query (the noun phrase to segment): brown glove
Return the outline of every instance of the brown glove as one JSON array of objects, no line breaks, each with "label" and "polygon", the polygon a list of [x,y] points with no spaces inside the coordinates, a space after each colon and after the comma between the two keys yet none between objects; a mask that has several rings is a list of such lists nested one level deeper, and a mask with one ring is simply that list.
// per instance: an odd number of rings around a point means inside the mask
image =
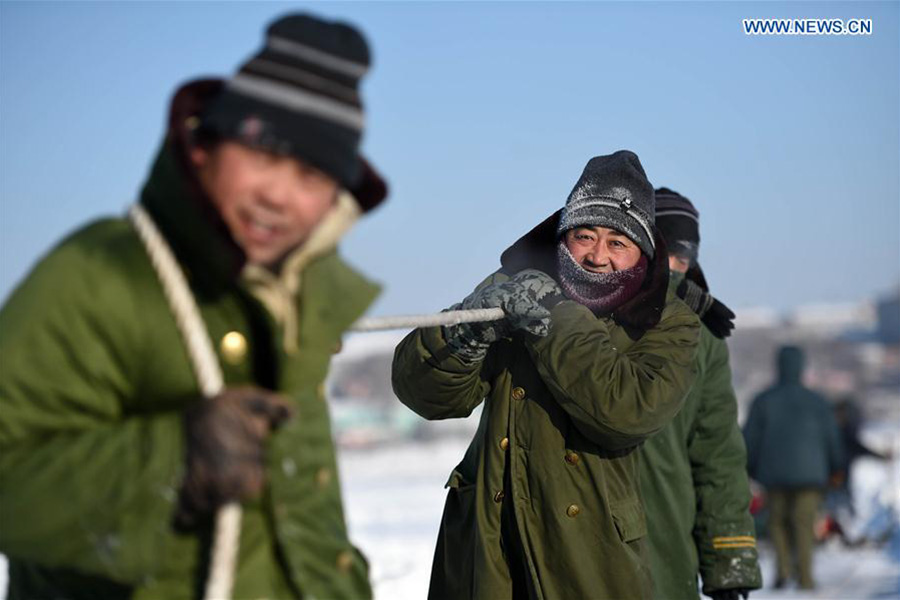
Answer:
[{"label": "brown glove", "polygon": [[174,523],[180,529],[192,529],[200,518],[211,515],[216,508],[230,501],[240,501],[255,498],[261,494],[265,481],[264,461],[265,441],[270,433],[292,415],[291,406],[283,397],[261,388],[245,387],[226,390],[212,399],[202,399],[186,409],[183,417],[187,444],[186,473],[181,489]]}]

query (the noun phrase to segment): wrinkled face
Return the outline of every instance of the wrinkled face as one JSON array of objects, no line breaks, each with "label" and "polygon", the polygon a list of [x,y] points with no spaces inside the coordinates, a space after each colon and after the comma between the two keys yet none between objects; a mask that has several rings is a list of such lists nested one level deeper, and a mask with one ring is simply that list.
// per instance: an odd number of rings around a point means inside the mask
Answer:
[{"label": "wrinkled face", "polygon": [[235,241],[244,251],[250,264],[274,265],[292,250],[304,242],[313,230],[334,205],[338,190],[338,183],[329,176],[297,159],[250,148],[227,140],[211,150],[196,148],[191,149],[191,159],[196,168],[201,185],[218,210]]},{"label": "wrinkled face", "polygon": [[585,270],[596,273],[606,273],[628,269],[634,267],[640,259],[641,250],[632,240],[623,234],[613,229],[597,226],[586,226],[570,229],[565,234],[565,244],[574,258]]},{"label": "wrinkled face", "polygon": [[669,257],[669,267],[671,272],[685,273],[688,271],[691,265],[691,259],[689,258],[671,255]]}]

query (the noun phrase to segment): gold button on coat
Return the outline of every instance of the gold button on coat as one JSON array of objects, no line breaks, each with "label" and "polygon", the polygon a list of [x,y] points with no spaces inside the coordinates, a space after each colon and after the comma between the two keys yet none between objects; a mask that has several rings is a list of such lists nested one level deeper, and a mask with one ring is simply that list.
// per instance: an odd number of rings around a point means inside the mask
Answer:
[{"label": "gold button on coat", "polygon": [[577,505],[573,504],[567,508],[566,512],[567,516],[571,517],[572,518],[576,517],[580,512],[581,508]]},{"label": "gold button on coat", "polygon": [[502,450],[506,451],[509,445],[509,440],[506,436],[500,441],[499,445]]},{"label": "gold button on coat", "polygon": [[512,391],[512,398],[515,400],[520,400],[524,399],[526,392],[522,387],[515,387]]},{"label": "gold button on coat", "polygon": [[493,498],[495,502],[500,503],[504,499],[505,495],[504,491],[500,491],[496,492]]},{"label": "gold button on coat", "polygon": [[317,485],[321,488],[327,487],[331,480],[331,470],[325,467],[321,467],[317,472],[315,477]]},{"label": "gold button on coat", "polygon": [[571,450],[566,453],[565,460],[569,465],[577,465],[580,459],[579,455]]},{"label": "gold button on coat", "polygon": [[354,560],[352,554],[348,549],[339,553],[336,560],[336,565],[339,570],[344,573],[349,572],[353,565]]},{"label": "gold button on coat", "polygon": [[245,336],[236,331],[232,331],[224,335],[220,343],[220,352],[224,360],[228,363],[234,365],[241,363],[244,359],[246,355],[248,345]]}]

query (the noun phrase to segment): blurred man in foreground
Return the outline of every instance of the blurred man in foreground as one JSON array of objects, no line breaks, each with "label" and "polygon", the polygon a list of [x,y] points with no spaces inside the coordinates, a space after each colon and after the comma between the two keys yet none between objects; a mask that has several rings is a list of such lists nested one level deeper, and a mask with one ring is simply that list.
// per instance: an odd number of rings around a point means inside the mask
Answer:
[{"label": "blurred man in foreground", "polygon": [[733,313],[710,294],[698,258],[700,240],[699,213],[688,199],[667,188],[656,189],[656,225],[668,244],[671,287],[699,316],[703,323],[695,366],[697,376],[683,407],[670,424],[641,447],[641,485],[647,512],[655,598],[659,600],[697,599],[699,595],[697,577],[702,575],[703,593],[717,600],[736,600],[761,586],[754,526],[749,510],[750,493],[746,470],[746,451],[737,420],[737,401],[732,387],[728,348],[724,338],[731,334]]},{"label": "blurred man in foreground", "polygon": [[264,47],[229,80],[200,80],[183,85],[173,98],[166,137],[141,195],[140,204],[156,225],[185,275],[224,372],[225,390],[215,398],[202,398],[178,329],[148,254],[128,220],[104,219],[73,233],[40,262],[0,311],[0,551],[9,557],[9,598],[198,598],[206,581],[213,515],[227,501],[244,503],[233,595],[237,598],[365,598],[371,596],[366,562],[347,539],[323,385],[332,349],[345,329],[366,309],[378,290],[339,259],[335,244],[357,217],[382,202],[387,187],[357,153],[364,119],[357,85],[370,64],[367,44],[356,28],[292,14],[270,24]]},{"label": "blurred man in foreground", "polygon": [[829,483],[838,483],[842,477],[843,453],[839,432],[831,408],[823,397],[802,385],[803,352],[796,346],[784,346],[779,350],[777,358],[778,382],[753,400],[744,431],[748,454],[748,474],[765,487],[770,512],[769,531],[777,553],[777,575],[775,587],[782,588],[797,574],[801,589],[815,589],[812,562],[815,519],[825,490]]}]

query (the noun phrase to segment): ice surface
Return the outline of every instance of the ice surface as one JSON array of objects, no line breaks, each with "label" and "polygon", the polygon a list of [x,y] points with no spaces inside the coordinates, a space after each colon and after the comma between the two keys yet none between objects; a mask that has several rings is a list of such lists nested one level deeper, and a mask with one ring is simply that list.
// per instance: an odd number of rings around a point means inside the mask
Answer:
[{"label": "ice surface", "polygon": [[[347,516],[351,537],[362,549],[370,561],[377,600],[421,600],[426,597],[433,553],[446,492],[444,485],[451,470],[461,460],[468,441],[458,437],[428,442],[406,442],[362,450],[340,452],[340,467]],[[764,589],[751,594],[752,600],[815,599],[865,600],[900,598],[900,537],[895,529],[893,542],[885,546],[848,549],[835,542],[818,547],[815,557],[815,574],[819,588],[814,592]],[[863,458],[855,470],[853,485],[858,497],[861,515],[874,515],[878,505],[895,507],[891,517],[896,523],[900,476],[900,462],[887,463]],[[770,546],[761,541],[760,550],[764,577],[769,587],[774,578],[774,557]],[[0,597],[5,597],[6,579],[5,561],[0,555]]]}]

